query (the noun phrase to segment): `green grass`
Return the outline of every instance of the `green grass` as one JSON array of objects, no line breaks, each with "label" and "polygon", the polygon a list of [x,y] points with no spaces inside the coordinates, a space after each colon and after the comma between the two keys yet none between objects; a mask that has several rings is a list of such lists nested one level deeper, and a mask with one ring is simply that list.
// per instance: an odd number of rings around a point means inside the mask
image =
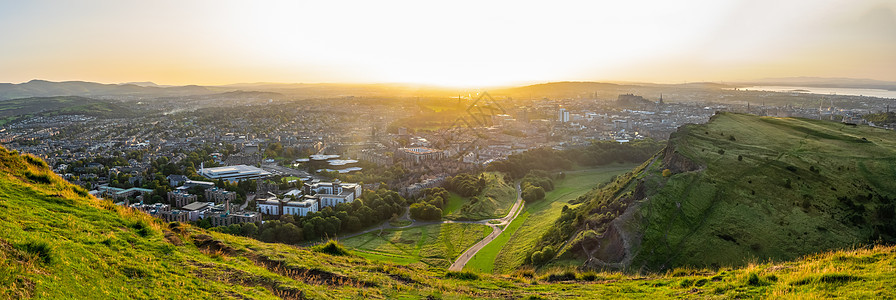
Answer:
[{"label": "green grass", "polygon": [[382,260],[402,264],[418,264],[422,266],[446,268],[467,249],[490,233],[491,229],[487,226],[476,224],[437,224],[405,229],[387,230],[382,233],[378,232],[373,232],[343,240],[343,244],[360,255],[375,260]]},{"label": "green grass", "polygon": [[[743,265],[754,259],[792,260],[802,255],[881,241],[889,243],[896,242],[896,220],[892,200],[896,198],[896,181],[892,180],[896,165],[896,133],[883,129],[806,119],[761,117],[721,112],[705,125],[686,125],[670,137],[669,146],[650,167],[602,190],[576,212],[580,221],[569,232],[576,232],[569,243],[554,245],[573,252],[560,259],[586,259],[582,245],[621,245],[624,237],[640,237],[629,241],[630,251],[612,250],[591,253],[601,261],[627,264],[654,270],[662,270],[679,266],[718,267],[728,265]],[[615,210],[616,204],[629,209],[625,217],[614,221],[616,233],[602,237],[610,227],[610,219],[623,215]],[[661,175],[665,169],[670,169],[670,176]]]},{"label": "green grass", "polygon": [[509,225],[508,224],[502,233],[491,242],[480,250],[464,267],[464,270],[485,273],[491,273],[494,271],[495,259],[511,237],[525,222],[528,218],[530,214],[528,211],[520,213]]},{"label": "green grass", "polygon": [[[476,196],[479,200],[473,204],[472,199],[465,199],[459,209],[455,209],[452,213],[445,215],[445,219],[456,220],[478,220],[498,218],[504,217],[517,199],[517,195],[515,187],[510,183],[505,182],[501,173],[493,172],[483,172],[486,177],[487,184],[479,196]],[[449,203],[449,205],[456,205],[456,203]]]},{"label": "green grass", "polygon": [[[595,297],[644,299],[697,298],[815,298],[884,299],[896,297],[896,247],[879,247],[822,253],[792,261],[755,263],[741,268],[702,269],[682,268],[663,273],[644,273],[640,275],[602,272],[580,272],[569,267],[536,271],[524,269],[502,276],[483,273],[447,272],[443,269],[399,264],[383,261],[387,253],[334,256],[300,247],[264,243],[251,239],[214,232],[179,223],[170,224],[83,194],[83,190],[65,182],[45,168],[27,162],[19,156],[0,148],[0,299],[205,299],[209,298],[290,299],[308,298],[313,299],[591,299]],[[427,236],[450,243],[453,247],[430,245],[417,241],[407,244],[420,245],[422,253],[456,254],[472,240],[477,227],[449,226],[441,229],[425,228]],[[25,176],[26,172],[50,177],[50,183],[33,183]],[[414,233],[402,233],[399,238],[411,238]],[[386,247],[386,251],[401,251]]]},{"label": "green grass", "polygon": [[298,177],[293,176],[289,176],[287,177],[283,177],[282,180],[284,182],[288,182],[294,180],[300,180],[300,178]]},{"label": "green grass", "polygon": [[443,217],[451,214],[460,209],[467,200],[462,197],[454,192],[450,192],[450,196],[447,203],[445,205],[442,212]]},{"label": "green grass", "polygon": [[533,246],[557,218],[564,205],[593,189],[599,184],[608,180],[614,176],[631,170],[636,165],[631,164],[613,165],[598,168],[572,171],[566,172],[566,178],[555,181],[555,189],[547,193],[544,200],[527,204],[523,213],[494,241],[481,250],[471,261],[473,269],[489,272],[506,273],[522,265]]}]

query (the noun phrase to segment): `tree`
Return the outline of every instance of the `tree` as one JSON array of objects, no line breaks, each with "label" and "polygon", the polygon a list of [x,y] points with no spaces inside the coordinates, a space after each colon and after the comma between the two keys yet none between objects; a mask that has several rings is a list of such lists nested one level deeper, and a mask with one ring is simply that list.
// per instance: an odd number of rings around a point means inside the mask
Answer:
[{"label": "tree", "polygon": [[255,235],[258,231],[258,227],[253,223],[244,223],[241,229],[241,235],[251,237]]}]

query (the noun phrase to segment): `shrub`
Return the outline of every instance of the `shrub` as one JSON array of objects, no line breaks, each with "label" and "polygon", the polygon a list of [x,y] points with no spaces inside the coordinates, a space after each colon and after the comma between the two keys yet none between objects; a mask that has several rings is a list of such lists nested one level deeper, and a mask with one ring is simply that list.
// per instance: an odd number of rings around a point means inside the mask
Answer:
[{"label": "shrub", "polygon": [[44,174],[35,174],[29,171],[26,171],[25,174],[26,178],[27,178],[33,182],[43,184],[49,184],[52,182],[50,177],[48,175]]},{"label": "shrub", "polygon": [[333,240],[329,240],[326,244],[314,246],[312,249],[313,251],[338,256],[346,256],[351,255],[343,246],[339,245],[337,241]]},{"label": "shrub", "polygon": [[760,284],[760,280],[757,274],[755,273],[750,273],[748,276],[747,281],[747,285],[754,286],[756,286]]},{"label": "shrub", "polygon": [[463,280],[477,280],[479,279],[479,275],[475,273],[467,271],[447,271],[444,277],[447,278],[451,278]]},{"label": "shrub", "polygon": [[726,152],[722,149],[719,149],[718,152],[718,154],[722,155]]},{"label": "shrub", "polygon": [[576,280],[576,273],[570,270],[566,270],[566,271],[554,273],[551,274],[546,277],[545,280],[550,282],[565,281],[569,281]]},{"label": "shrub", "polygon": [[587,281],[593,281],[597,279],[597,274],[596,274],[593,272],[587,272],[582,274],[582,280]]}]

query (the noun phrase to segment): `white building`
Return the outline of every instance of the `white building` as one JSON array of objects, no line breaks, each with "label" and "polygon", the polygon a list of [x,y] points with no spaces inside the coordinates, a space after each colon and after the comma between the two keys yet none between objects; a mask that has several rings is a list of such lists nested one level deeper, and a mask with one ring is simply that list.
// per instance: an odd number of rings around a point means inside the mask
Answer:
[{"label": "white building", "polygon": [[266,199],[259,199],[255,201],[259,212],[269,215],[292,215],[305,216],[309,213],[313,212],[317,212],[319,208],[319,204],[317,199],[290,200],[288,199],[279,199],[275,197],[271,197]]},{"label": "white building", "polygon": [[354,183],[342,183],[338,181],[332,182],[319,182],[305,183],[303,189],[304,194],[303,199],[317,199],[319,204],[319,209],[325,207],[333,207],[341,203],[350,203],[361,196],[362,192],[362,188],[360,184]]}]

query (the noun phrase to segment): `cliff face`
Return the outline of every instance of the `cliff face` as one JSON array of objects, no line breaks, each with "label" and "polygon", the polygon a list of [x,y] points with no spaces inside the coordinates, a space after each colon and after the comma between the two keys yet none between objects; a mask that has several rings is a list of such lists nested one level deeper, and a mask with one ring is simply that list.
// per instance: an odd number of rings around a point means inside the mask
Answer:
[{"label": "cliff face", "polygon": [[587,266],[655,270],[662,270],[678,266],[715,266],[740,265],[752,259],[790,259],[811,253],[878,241],[896,242],[896,209],[892,200],[896,198],[896,176],[892,171],[896,166],[896,133],[869,127],[794,118],[770,118],[721,112],[705,125],[686,125],[672,135],[666,148],[653,159],[631,173],[607,185],[588,202],[577,208],[578,218],[568,224],[557,222],[573,230],[560,255],[587,261]]}]

